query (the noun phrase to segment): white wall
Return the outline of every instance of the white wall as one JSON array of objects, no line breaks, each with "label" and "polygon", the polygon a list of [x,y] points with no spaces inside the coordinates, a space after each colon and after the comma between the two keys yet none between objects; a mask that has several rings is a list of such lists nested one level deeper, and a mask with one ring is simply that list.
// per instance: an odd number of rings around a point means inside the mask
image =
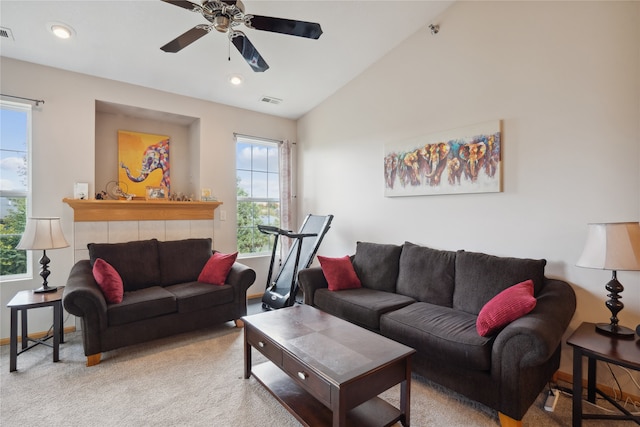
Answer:
[{"label": "white wall", "polygon": [[[584,321],[608,321],[610,314],[604,304],[610,272],[576,267],[589,222],[640,221],[640,2],[457,2],[439,19],[440,33],[435,36],[425,27],[298,122],[299,213],[335,214],[331,229],[318,253],[334,257],[354,253],[357,240],[402,244],[406,240],[440,249],[481,251],[499,255],[548,259],[546,275],[566,279],[576,291],[578,306],[569,333]],[[504,189],[503,193],[393,198],[383,198],[383,144],[496,119],[503,119]],[[622,272],[617,276],[626,288],[622,300],[626,306],[619,316],[620,323],[634,328],[640,323],[640,272]],[[565,348],[561,369],[570,374],[571,350]]]},{"label": "white wall", "polygon": [[[190,139],[190,124],[184,124],[174,123],[168,120],[153,120],[120,114],[108,113],[97,111],[95,122],[95,173],[94,186],[96,190],[92,194],[105,189],[109,182],[118,180],[120,169],[118,163],[118,143],[117,136],[119,130],[166,135],[170,137],[171,193],[193,194],[197,199],[200,195],[199,188],[208,186],[206,185],[199,186],[199,182],[193,182],[194,178],[199,180],[199,171],[190,167],[193,155],[192,150],[197,153],[199,149],[199,141],[192,146]],[[132,169],[138,170],[141,165],[131,165]],[[198,128],[198,121],[194,120],[193,127]]]},{"label": "white wall", "polygon": [[[217,209],[214,223],[215,249],[225,252],[236,251],[235,222],[235,151],[234,132],[280,140],[285,139],[296,140],[296,125],[294,121],[141,87],[0,57],[0,86],[5,94],[45,100],[33,113],[33,201],[32,214],[36,216],[58,216],[62,218],[63,230],[69,242],[73,241],[73,210],[61,201],[65,197],[73,197],[74,182],[89,182],[92,193],[95,188],[96,100],[195,118],[199,120],[199,128],[192,126],[189,136],[191,146],[199,146],[199,152],[187,154],[200,163],[192,168],[200,173],[193,181],[211,188],[214,193],[224,204]],[[9,311],[5,306],[17,291],[40,287],[38,255],[34,259],[34,280],[3,282],[0,286],[0,338],[9,337]],[[63,286],[73,264],[73,247],[47,252],[51,259],[49,284]],[[53,316],[48,308],[29,311],[29,330],[35,332],[48,330]],[[219,221],[220,210],[227,211],[227,221]],[[265,277],[255,281],[264,290]],[[74,321],[70,318],[64,325],[72,326]]]}]

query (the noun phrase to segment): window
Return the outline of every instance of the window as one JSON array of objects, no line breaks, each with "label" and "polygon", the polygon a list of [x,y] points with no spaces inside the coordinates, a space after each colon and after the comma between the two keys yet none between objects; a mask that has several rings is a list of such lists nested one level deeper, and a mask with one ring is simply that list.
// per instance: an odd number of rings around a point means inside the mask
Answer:
[{"label": "window", "polygon": [[268,254],[272,249],[270,236],[262,233],[258,230],[257,225],[280,226],[279,156],[278,142],[269,142],[237,136],[236,141],[237,214],[237,231],[238,253],[247,255]]},{"label": "window", "polygon": [[0,278],[4,280],[31,277],[31,251],[19,250],[15,249],[24,231],[30,199],[30,167],[31,127],[31,105],[0,101],[0,274]]}]

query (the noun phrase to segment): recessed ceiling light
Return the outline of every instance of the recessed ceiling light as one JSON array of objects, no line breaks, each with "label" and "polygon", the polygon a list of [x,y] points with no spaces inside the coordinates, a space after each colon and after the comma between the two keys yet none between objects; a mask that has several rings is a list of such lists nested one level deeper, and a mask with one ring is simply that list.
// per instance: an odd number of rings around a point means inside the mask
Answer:
[{"label": "recessed ceiling light", "polygon": [[241,75],[237,74],[233,75],[232,74],[229,78],[229,81],[232,85],[237,86],[241,85],[243,82],[243,78]]},{"label": "recessed ceiling light", "polygon": [[51,32],[59,38],[64,39],[68,39],[72,37],[75,33],[73,29],[69,26],[65,24],[59,23],[49,23],[48,26]]}]

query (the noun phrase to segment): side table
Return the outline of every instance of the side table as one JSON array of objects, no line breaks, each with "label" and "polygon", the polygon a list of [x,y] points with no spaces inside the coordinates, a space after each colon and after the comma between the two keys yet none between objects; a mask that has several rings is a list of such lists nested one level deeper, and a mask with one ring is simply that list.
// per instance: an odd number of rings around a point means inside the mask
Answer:
[{"label": "side table", "polygon": [[[64,287],[59,287],[55,292],[43,293],[35,293],[31,290],[19,291],[6,306],[11,309],[10,342],[10,372],[17,371],[17,356],[26,351],[40,344],[42,344],[53,348],[53,362],[59,361],[59,344],[64,342],[64,331],[62,325],[63,321],[62,298]],[[53,333],[42,338],[38,339],[28,337],[27,318],[27,309],[53,306]],[[18,312],[21,312],[21,338],[22,348],[18,352],[17,340]],[[53,337],[53,345],[45,342]],[[29,346],[29,342],[35,343]]]},{"label": "side table", "polygon": [[[626,339],[602,334],[596,331],[594,323],[585,322],[568,338],[567,344],[573,347],[573,396],[572,423],[573,427],[580,427],[583,419],[620,420],[631,420],[640,425],[640,417],[632,414],[596,387],[596,364],[599,360],[635,370],[640,371],[640,343],[635,335],[633,339]],[[587,381],[587,400],[595,404],[596,392],[618,409],[622,414],[617,415],[587,414],[582,414],[582,356],[587,357],[588,364]]]}]

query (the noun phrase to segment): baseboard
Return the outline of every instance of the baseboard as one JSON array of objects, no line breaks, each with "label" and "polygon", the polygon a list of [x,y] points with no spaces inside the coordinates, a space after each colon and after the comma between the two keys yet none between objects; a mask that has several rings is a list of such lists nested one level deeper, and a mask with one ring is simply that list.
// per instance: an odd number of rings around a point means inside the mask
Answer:
[{"label": "baseboard", "polygon": [[[597,388],[610,397],[613,398],[614,394],[616,394],[618,399],[624,401],[628,398],[634,401],[640,401],[640,397],[628,393],[622,392],[622,393],[618,390],[614,391],[612,387],[600,384],[596,384]],[[557,371],[553,378],[557,381],[558,380],[573,384],[573,376],[570,374],[561,371]],[[587,388],[587,380],[583,379],[582,384],[582,388]]]},{"label": "baseboard", "polygon": [[249,295],[247,296],[247,300],[257,299],[261,299],[263,295],[263,293],[259,293],[261,294],[257,294]]},{"label": "baseboard", "polygon": [[[38,339],[42,338],[46,336],[48,332],[44,331],[42,332],[38,332],[29,334],[30,339],[31,338]],[[64,333],[68,333],[75,332],[76,330],[75,326],[64,327]],[[0,341],[0,346],[5,345],[9,345],[10,343],[10,338],[1,338]],[[18,342],[21,342],[21,337],[19,334],[18,338]]]}]

